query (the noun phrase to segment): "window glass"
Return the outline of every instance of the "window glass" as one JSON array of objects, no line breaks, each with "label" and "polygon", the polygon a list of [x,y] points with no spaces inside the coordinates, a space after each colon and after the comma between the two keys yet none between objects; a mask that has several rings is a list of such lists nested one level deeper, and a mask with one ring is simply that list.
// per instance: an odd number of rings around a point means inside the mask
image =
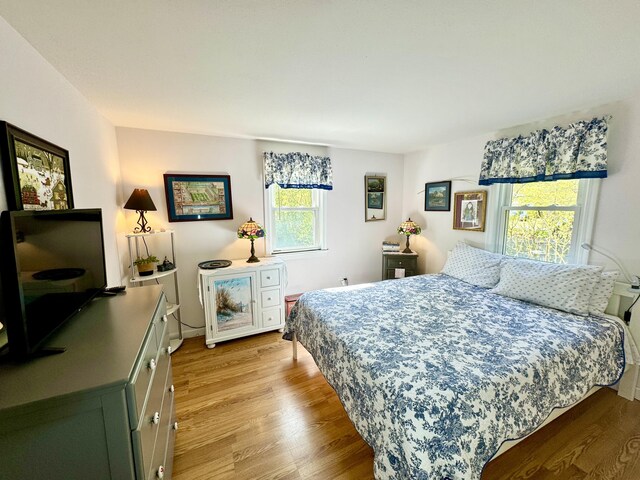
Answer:
[{"label": "window glass", "polygon": [[511,206],[547,206],[551,205],[566,206],[572,206],[577,205],[579,185],[579,180],[561,180],[550,182],[537,182],[512,185]]},{"label": "window glass", "polygon": [[287,253],[299,251],[319,250],[324,248],[324,230],[325,226],[324,203],[325,191],[316,189],[283,189],[274,184],[270,186],[267,192],[269,199],[266,203],[268,207],[267,215],[269,228],[267,235],[269,253]]}]

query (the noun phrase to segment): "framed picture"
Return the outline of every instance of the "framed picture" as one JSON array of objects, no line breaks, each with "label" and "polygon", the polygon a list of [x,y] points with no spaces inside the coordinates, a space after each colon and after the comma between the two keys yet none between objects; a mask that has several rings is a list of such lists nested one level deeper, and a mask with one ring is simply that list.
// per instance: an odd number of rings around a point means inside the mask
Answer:
[{"label": "framed picture", "polygon": [[485,228],[485,216],[486,212],[487,190],[482,191],[466,192],[456,192],[454,195],[453,229],[484,232]]},{"label": "framed picture", "polygon": [[36,136],[5,122],[0,122],[0,151],[8,209],[13,210],[57,210],[70,209],[74,207],[72,191],[68,151]]},{"label": "framed picture", "polygon": [[451,189],[451,181],[442,181],[444,182],[425,183],[425,204],[424,211],[450,211]]},{"label": "framed picture", "polygon": [[169,173],[164,175],[165,190],[167,203],[168,216],[169,222],[209,220],[220,220],[233,219],[230,175],[182,174],[173,174]]},{"label": "framed picture", "polygon": [[372,221],[385,220],[386,216],[386,176],[380,175],[365,175],[365,222]]}]

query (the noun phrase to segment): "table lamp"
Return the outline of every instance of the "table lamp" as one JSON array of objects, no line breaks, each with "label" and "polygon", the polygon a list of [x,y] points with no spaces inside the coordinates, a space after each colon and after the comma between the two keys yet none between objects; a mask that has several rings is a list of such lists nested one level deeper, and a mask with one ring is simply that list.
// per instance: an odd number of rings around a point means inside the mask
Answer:
[{"label": "table lamp", "polygon": [[135,210],[139,215],[138,222],[137,220],[138,227],[134,228],[134,233],[146,233],[151,232],[151,227],[147,226],[147,221],[144,214],[148,211],[155,211],[157,210],[147,189],[135,189],[123,207],[124,209]]},{"label": "table lamp", "polygon": [[417,235],[421,233],[421,227],[409,218],[408,220],[401,223],[396,232],[403,235],[406,235],[406,248],[401,253],[413,253],[409,247],[409,239],[411,235]]},{"label": "table lamp", "polygon": [[261,238],[265,236],[264,228],[256,222],[250,217],[249,221],[242,224],[238,229],[237,233],[237,237],[243,239],[250,239],[251,243],[251,255],[247,261],[247,263],[253,263],[261,261],[255,255],[254,240],[257,238]]}]

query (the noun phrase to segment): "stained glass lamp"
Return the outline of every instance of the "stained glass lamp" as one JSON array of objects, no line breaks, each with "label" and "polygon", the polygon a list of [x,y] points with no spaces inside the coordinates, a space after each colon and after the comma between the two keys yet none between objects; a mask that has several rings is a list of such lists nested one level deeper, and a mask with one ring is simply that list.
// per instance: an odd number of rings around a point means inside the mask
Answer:
[{"label": "stained glass lamp", "polygon": [[123,207],[125,209],[134,210],[139,214],[139,218],[137,222],[138,226],[134,229],[134,233],[146,233],[151,232],[151,227],[147,226],[147,221],[144,214],[148,211],[155,211],[157,210],[147,189],[135,189]]},{"label": "stained glass lamp", "polygon": [[398,234],[406,235],[406,248],[401,253],[413,253],[409,247],[409,239],[411,235],[420,235],[422,228],[409,218],[408,220],[401,223],[397,230]]},{"label": "stained glass lamp", "polygon": [[262,226],[256,222],[250,217],[250,220],[241,225],[238,229],[237,233],[237,237],[243,239],[250,239],[251,243],[251,255],[247,261],[247,263],[253,263],[261,261],[255,255],[254,240],[257,238],[261,238],[265,236],[264,230]]}]

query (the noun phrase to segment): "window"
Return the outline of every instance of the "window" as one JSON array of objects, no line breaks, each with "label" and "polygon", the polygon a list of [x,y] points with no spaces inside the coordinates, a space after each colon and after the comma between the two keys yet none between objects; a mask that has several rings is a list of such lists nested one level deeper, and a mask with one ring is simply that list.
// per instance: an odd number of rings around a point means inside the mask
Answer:
[{"label": "window", "polygon": [[548,182],[537,182],[517,184],[501,184],[497,186],[498,207],[496,221],[492,222],[497,226],[493,234],[497,251],[508,255],[558,263],[586,263],[588,252],[580,247],[584,243],[589,241],[593,224],[599,179],[574,179]]},{"label": "window", "polygon": [[266,216],[267,238],[267,247],[268,253],[284,253],[317,250],[325,249],[325,235],[326,225],[325,202],[326,190],[314,189],[282,189],[276,184],[272,184],[266,191],[265,205],[267,206]]}]

